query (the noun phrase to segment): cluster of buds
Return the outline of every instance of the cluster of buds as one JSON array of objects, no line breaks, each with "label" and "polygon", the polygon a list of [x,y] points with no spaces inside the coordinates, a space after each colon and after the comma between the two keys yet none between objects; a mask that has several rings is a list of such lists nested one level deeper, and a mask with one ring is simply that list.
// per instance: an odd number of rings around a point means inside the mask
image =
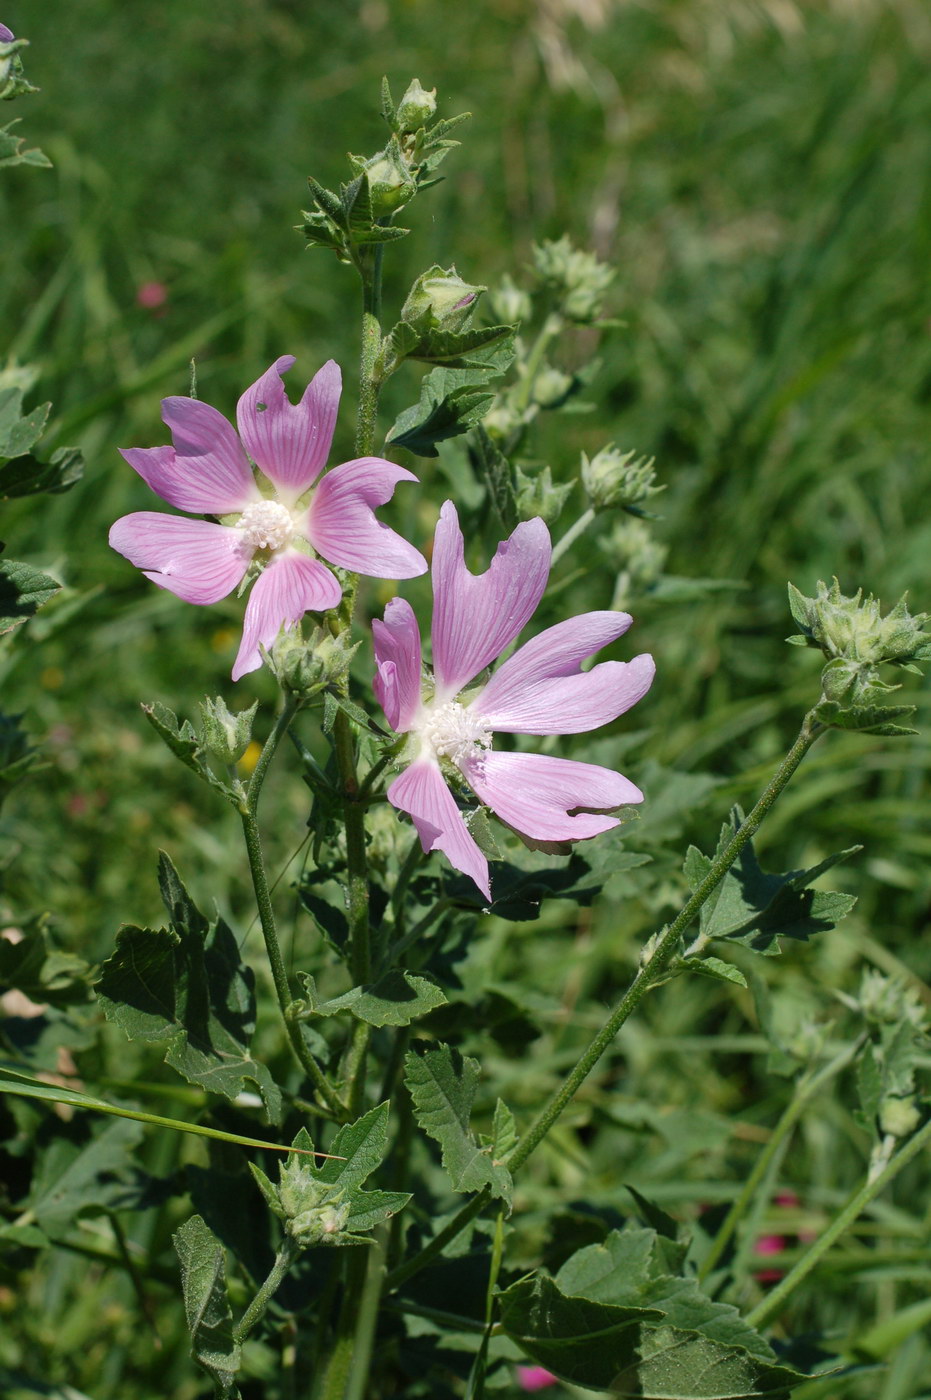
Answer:
[{"label": "cluster of buds", "polygon": [[574,486],[573,482],[561,484],[553,481],[551,469],[547,464],[534,475],[527,474],[518,466],[515,471],[515,493],[518,515],[521,521],[539,517],[550,527],[558,519],[567,498]]},{"label": "cluster of buds", "polygon": [[581,480],[593,510],[619,509],[635,515],[644,515],[641,503],[665,488],[655,484],[654,458],[638,457],[634,451],[622,452],[610,443],[590,460],[583,452],[581,466]]},{"label": "cluster of buds", "polygon": [[284,630],[279,634],[268,657],[268,665],[283,688],[305,702],[327,689],[340,686],[348,673],[352,658],[361,643],[349,644],[347,632],[333,636],[326,628],[315,626],[310,637],[305,638],[299,628]]},{"label": "cluster of buds", "polygon": [[431,126],[437,110],[436,89],[425,90],[418,79],[413,79],[396,107],[393,103],[387,81],[382,82],[382,112],[392,132],[385,148],[370,158],[349,157],[355,172],[367,176],[373,214],[379,218],[389,216],[410,202],[423,182],[424,178],[456,143],[444,140],[447,131],[464,118],[442,121]]},{"label": "cluster of buds", "polygon": [[352,1206],[345,1196],[345,1188],[320,1180],[304,1157],[293,1156],[279,1168],[279,1184],[275,1186],[260,1169],[250,1162],[252,1173],[270,1209],[282,1220],[285,1232],[302,1250],[317,1245],[334,1246],[356,1241],[354,1237],[346,1234],[346,1228]]},{"label": "cluster of buds", "polygon": [[533,247],[533,265],[538,281],[555,295],[559,312],[568,320],[581,326],[596,323],[600,315],[604,294],[615,276],[614,269],[599,260],[596,255],[573,247],[567,235],[556,241],[548,241]]},{"label": "cluster of buds", "polygon": [[808,598],[789,584],[789,602],[793,617],[804,631],[787,639],[792,645],[816,645],[828,659],[822,674],[822,697],[814,712],[818,721],[829,726],[887,735],[914,733],[896,722],[914,712],[914,706],[885,705],[885,697],[896,688],[880,680],[878,666],[884,662],[921,674],[915,662],[931,660],[931,632],[923,630],[929,614],[909,615],[904,595],[889,613],[882,617],[879,601],[869,594],[864,600],[861,589],[851,596],[843,595],[836,578],[830,587],[819,581],[815,597]]}]

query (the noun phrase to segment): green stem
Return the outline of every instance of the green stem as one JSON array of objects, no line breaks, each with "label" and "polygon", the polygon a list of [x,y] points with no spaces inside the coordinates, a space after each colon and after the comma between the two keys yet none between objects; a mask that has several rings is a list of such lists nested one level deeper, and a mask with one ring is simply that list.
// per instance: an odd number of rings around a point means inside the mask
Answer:
[{"label": "green stem", "polygon": [[558,313],[551,313],[545,320],[523,367],[523,374],[515,396],[515,405],[519,412],[524,413],[529,406],[535,380],[542,366],[546,351],[551,341],[559,334],[563,327],[563,319]]},{"label": "green stem", "polygon": [[551,558],[551,568],[556,563],[575,541],[588,527],[594,521],[596,512],[589,506],[561,538],[553,548]]},{"label": "green stem", "polygon": [[383,1226],[376,1231],[374,1248],[367,1252],[367,1272],[358,1307],[357,1321],[351,1358],[351,1366],[344,1400],[364,1400],[367,1393],[372,1354],[385,1275],[385,1260],[389,1227]]},{"label": "green stem", "polygon": [[375,369],[382,342],[382,329],[380,324],[383,245],[377,245],[372,264],[359,266],[363,287],[362,344],[361,353],[359,400],[355,446],[357,457],[371,455],[375,444],[377,412],[381,381]]},{"label": "green stem", "polygon": [[360,1300],[365,1288],[367,1268],[367,1252],[362,1247],[345,1250],[344,1268],[345,1272],[343,1296],[337,1326],[337,1333],[316,1400],[346,1400],[346,1388],[352,1367],[355,1342],[355,1328]]},{"label": "green stem", "polygon": [[716,1266],[733,1234],[749,1207],[761,1183],[766,1177],[771,1165],[808,1104],[822,1085],[842,1070],[859,1052],[863,1043],[863,1036],[845,1048],[817,1072],[801,1077],[795,1094],[783,1113],[739,1194],[732,1204],[698,1272],[699,1281],[705,1279]]},{"label": "green stem", "polygon": [[271,1270],[234,1330],[234,1339],[237,1344],[241,1344],[264,1315],[271,1300],[300,1252],[299,1245],[289,1236],[285,1236],[277,1254]]},{"label": "green stem", "polygon": [[[798,767],[810,747],[824,730],[810,712],[805,717],[799,735],[757,803],[723,851],[713,861],[706,875],[674,921],[658,938],[652,951],[602,1030],[588,1048],[566,1080],[508,1158],[507,1165],[513,1174],[526,1162],[571,1101],[574,1095],[648,990],[658,981],[675,954],[680,938],[754,833]],[[441,1254],[445,1248],[481,1211],[491,1196],[486,1188],[464,1205],[453,1219],[419,1252],[389,1274],[385,1287],[395,1289]]]},{"label": "green stem", "polygon": [[636,1009],[645,994],[662,976],[677,951],[681,937],[755,832],[812,745],[824,729],[809,712],[805,718],[799,735],[759,800],[724,849],[713,861],[705,877],[675,919],[658,938],[627,991],[602,1029],[584,1053],[566,1080],[510,1155],[507,1166],[513,1173],[526,1162],[570,1103],[578,1089],[613,1042],[619,1030]]},{"label": "green stem", "polygon": [[837,1217],[800,1260],[760,1304],[747,1315],[746,1320],[752,1327],[760,1329],[778,1315],[789,1297],[816,1266],[822,1257],[857,1219],[862,1212],[915,1156],[931,1143],[931,1118],[900,1150],[874,1179],[866,1181],[850,1198]]},{"label": "green stem", "polygon": [[240,813],[251,877],[268,959],[280,1012],[288,1038],[298,1061],[313,1083],[322,1100],[336,1114],[342,1118],[343,1106],[307,1047],[300,1029],[290,1015],[292,997],[277,930],[277,925],[266,872],[257,817],[258,800],[271,760],[297,709],[295,697],[287,692],[284,706],[258,760]]}]

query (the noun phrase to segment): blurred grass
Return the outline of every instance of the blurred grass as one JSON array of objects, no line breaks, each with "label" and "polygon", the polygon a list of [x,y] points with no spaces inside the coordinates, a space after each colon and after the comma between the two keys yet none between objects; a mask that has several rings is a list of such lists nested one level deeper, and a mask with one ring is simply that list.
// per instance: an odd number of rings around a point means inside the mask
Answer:
[{"label": "blurred grass", "polygon": [[[442,185],[410,210],[411,235],[387,261],[386,304],[395,310],[422,266],[437,260],[484,284],[524,270],[532,241],[566,231],[618,267],[613,310],[627,323],[602,344],[593,415],[542,423],[534,450],[564,481],[607,440],[655,455],[665,491],[655,529],[672,575],[734,581],[735,587],[668,603],[649,591],[633,601],[636,647],[656,654],[660,678],[635,724],[651,726],[634,749],[600,741],[636,779],[647,762],[717,777],[671,819],[652,866],[633,873],[594,915],[557,903],[528,930],[490,933],[472,971],[496,982],[531,972],[555,1028],[528,1081],[521,1061],[488,1064],[517,1107],[571,1057],[648,933],[682,889],[671,854],[687,835],[710,846],[730,801],[751,802],[816,692],[818,661],[787,647],[786,579],[808,592],[820,576],[931,607],[928,432],[931,397],[931,16],[923,0],[656,0],[515,0],[450,7],[428,0],[300,5],[294,0],[165,0],[159,5],[9,3],[2,19],[31,40],[26,72],[43,90],[17,106],[24,133],[54,159],[53,171],[10,171],[0,186],[2,348],[42,370],[34,398],[55,402],[54,440],[84,446],[88,478],[69,495],[4,505],[7,549],[60,575],[67,594],[32,623],[32,640],[0,660],[5,709],[24,710],[49,766],[5,807],[0,831],[11,906],[51,908],[62,943],[94,960],[107,955],[119,920],[159,920],[153,850],[165,844],[206,908],[214,898],[235,918],[248,908],[235,823],[162,749],[137,707],[154,697],[189,715],[203,693],[272,701],[264,676],[228,683],[242,603],[195,610],[152,588],[105,545],[112,519],[151,500],[116,448],[164,441],[158,400],[187,390],[190,358],[197,358],[199,395],[231,415],[238,395],[278,353],[297,354],[296,379],[331,355],[342,363],[347,387],[332,460],[351,456],[357,334],[353,277],[295,233],[309,172],[331,185],[343,177],[345,148],[368,153],[382,141],[377,85],[385,70],[399,93],[412,75],[439,89],[441,113],[474,112]],[[623,1040],[630,1074],[593,1089],[578,1111],[591,1162],[567,1127],[532,1169],[528,1194],[539,1208],[553,1187],[614,1204],[622,1172],[676,1209],[728,1197],[785,1098],[755,1051],[723,1048],[756,1032],[750,998],[678,981]],[[834,986],[855,984],[863,959],[931,980],[927,806],[929,688],[907,679],[923,733],[897,742],[828,735],[766,828],[762,863],[802,865],[859,841],[867,847],[836,879],[862,896],[856,914],[829,940],[787,953],[769,977],[827,1015]],[[60,1377],[98,1396],[144,1393],[149,1353],[133,1362],[132,1300],[97,1279],[80,1317],[72,1311],[84,1264],[76,1257],[72,1276],[32,1282],[33,1343],[58,1348]],[[861,1171],[867,1139],[840,1101],[807,1123],[784,1173],[817,1218]],[[609,604],[615,580],[608,554],[593,547],[566,564],[555,616]],[[651,1099],[672,1114],[702,1102],[707,1154],[686,1159],[639,1106],[637,1083],[648,1074]],[[271,855],[279,867],[303,839],[306,802],[298,784],[272,777],[267,803],[279,815]],[[918,1396],[929,1347],[914,1337],[879,1392],[875,1376],[849,1382],[844,1397]],[[405,495],[394,515],[423,544],[443,487],[434,465],[418,463],[426,491]],[[922,1191],[908,1182],[902,1215],[879,1217],[889,1248],[926,1228]],[[888,1316],[901,1289],[859,1265],[865,1316]],[[839,1281],[822,1306],[842,1330],[850,1281],[838,1256]],[[391,383],[383,422],[417,395],[414,371]],[[72,1367],[57,1328],[68,1314],[74,1338],[97,1337]],[[164,306],[138,305],[140,286],[164,283]],[[107,1298],[118,1346],[93,1329]],[[585,335],[560,347],[567,367],[588,351]],[[185,1395],[186,1364],[176,1358],[171,1393]]]}]

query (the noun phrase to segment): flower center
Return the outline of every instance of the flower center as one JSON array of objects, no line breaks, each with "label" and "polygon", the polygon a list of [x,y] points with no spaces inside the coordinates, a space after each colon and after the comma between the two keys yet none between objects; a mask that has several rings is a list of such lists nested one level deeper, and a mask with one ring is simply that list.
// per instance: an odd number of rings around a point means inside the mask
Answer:
[{"label": "flower center", "polygon": [[288,508],[279,502],[270,499],[248,504],[236,524],[236,528],[242,532],[244,544],[253,550],[262,549],[278,550],[287,544],[295,533],[294,521]]},{"label": "flower center", "polygon": [[460,764],[469,756],[476,747],[486,749],[492,745],[492,734],[481,717],[473,714],[455,700],[428,709],[422,724],[418,726],[420,735],[424,742],[430,746],[437,757],[448,757],[453,763]]}]

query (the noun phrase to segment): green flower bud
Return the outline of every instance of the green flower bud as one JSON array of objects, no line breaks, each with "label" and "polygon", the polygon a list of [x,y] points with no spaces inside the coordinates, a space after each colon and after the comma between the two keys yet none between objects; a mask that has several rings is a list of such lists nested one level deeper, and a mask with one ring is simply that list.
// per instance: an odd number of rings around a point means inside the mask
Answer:
[{"label": "green flower bud", "polygon": [[509,324],[529,320],[532,313],[532,300],[529,294],[515,285],[509,276],[505,275],[499,285],[489,293],[489,302],[492,314],[498,322]]},{"label": "green flower bud", "polygon": [[551,526],[558,517],[575,483],[559,484],[553,483],[550,466],[546,466],[538,474],[531,476],[524,473],[520,467],[516,467],[516,499],[518,514],[522,521],[538,517]]},{"label": "green flower bud", "polygon": [[395,114],[395,128],[400,135],[412,134],[427,124],[436,111],[436,89],[426,91],[416,77],[411,83],[399,102]]},{"label": "green flower bud", "polygon": [[922,1115],[912,1094],[906,1097],[887,1097],[879,1107],[879,1125],[883,1134],[888,1134],[898,1138],[910,1136],[920,1124]]},{"label": "green flower bud", "polygon": [[623,453],[610,444],[590,460],[582,453],[581,478],[592,507],[597,511],[608,509],[630,509],[665,488],[655,485],[654,459],[637,457],[634,451]]},{"label": "green flower bud", "polygon": [[573,248],[567,235],[557,241],[549,241],[533,247],[533,265],[540,282],[557,295],[561,312],[568,320],[581,324],[590,324],[599,317],[604,294],[615,275],[614,269],[599,260],[596,255]]},{"label": "green flower bud", "polygon": [[351,1212],[349,1202],[338,1203],[334,1200],[313,1206],[287,1220],[285,1228],[302,1249],[318,1245],[336,1245],[342,1243],[341,1237]]},{"label": "green flower bud", "polygon": [[881,616],[879,600],[870,595],[863,599],[862,590],[849,597],[842,594],[836,577],[830,588],[819,580],[815,598],[808,598],[789,584],[790,607],[794,618],[804,628],[804,635],[790,638],[796,644],[812,643],[820,647],[828,658],[839,658],[856,663],[911,665],[914,661],[931,659],[931,633],[923,630],[931,615],[922,613],[912,616],[908,613],[905,594],[885,617]]},{"label": "green flower bud", "polygon": [[470,317],[479,296],[488,289],[483,286],[466,283],[458,274],[454,266],[447,270],[435,265],[418,277],[410,291],[401,312],[401,319],[419,331],[438,329],[455,332],[462,329]]},{"label": "green flower bud", "polygon": [[201,743],[203,748],[220,762],[227,765],[235,764],[243,756],[251,741],[252,726],[258,705],[257,701],[245,711],[234,713],[230,711],[221,697],[207,698],[199,704],[201,719]]},{"label": "green flower bud", "polygon": [[329,686],[338,684],[347,674],[352,658],[360,643],[348,645],[347,634],[341,633],[335,637],[326,629],[315,626],[310,637],[305,639],[299,627],[281,632],[273,645],[269,658],[270,667],[281,685],[301,699],[308,700]]},{"label": "green flower bud", "polygon": [[399,146],[397,138],[393,137],[383,151],[363,162],[362,167],[368,179],[372,211],[376,218],[390,214],[406,205],[416,194],[416,182]]},{"label": "green flower bud", "polygon": [[553,367],[546,366],[535,377],[532,388],[532,399],[540,408],[549,409],[558,407],[565,401],[573,386],[573,378]]},{"label": "green flower bud", "polygon": [[616,522],[611,532],[601,543],[613,566],[619,569],[610,608],[627,612],[634,600],[653,587],[662,577],[669,549],[654,539],[651,529],[643,521],[635,518],[624,518]]}]

